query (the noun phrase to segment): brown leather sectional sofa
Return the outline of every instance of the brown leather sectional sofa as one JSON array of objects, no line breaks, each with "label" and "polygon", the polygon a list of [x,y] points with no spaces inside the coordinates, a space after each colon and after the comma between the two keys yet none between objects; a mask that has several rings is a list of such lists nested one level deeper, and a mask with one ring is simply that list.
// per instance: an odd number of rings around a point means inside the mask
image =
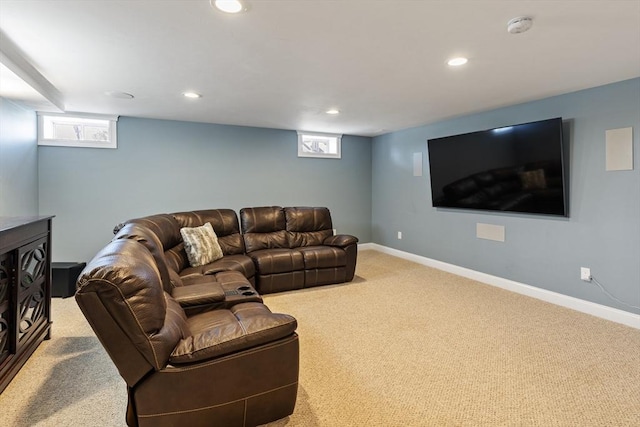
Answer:
[{"label": "brown leather sectional sofa", "polygon": [[[329,210],[325,208],[298,207],[292,208],[260,207],[241,209],[240,214],[242,229],[234,210],[218,209],[155,215],[128,221],[116,227],[114,239],[99,252],[83,271],[78,279],[76,297],[79,306],[124,379],[128,388],[127,424],[131,426],[212,426],[254,426],[286,417],[293,412],[297,394],[299,357],[296,319],[288,315],[272,313],[262,302],[261,294],[353,280],[357,255],[357,238],[350,236],[334,236]],[[224,256],[220,259],[199,267],[190,267],[180,232],[181,227],[196,227],[211,222]]]}]

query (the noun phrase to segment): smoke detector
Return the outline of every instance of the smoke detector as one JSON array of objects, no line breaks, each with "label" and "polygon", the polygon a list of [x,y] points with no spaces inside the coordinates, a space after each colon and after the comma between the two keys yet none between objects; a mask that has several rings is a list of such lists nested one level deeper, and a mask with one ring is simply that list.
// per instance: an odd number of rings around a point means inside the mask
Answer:
[{"label": "smoke detector", "polygon": [[517,34],[522,33],[530,29],[533,23],[532,18],[524,16],[522,17],[517,17],[510,20],[507,25],[507,31],[512,34]]}]

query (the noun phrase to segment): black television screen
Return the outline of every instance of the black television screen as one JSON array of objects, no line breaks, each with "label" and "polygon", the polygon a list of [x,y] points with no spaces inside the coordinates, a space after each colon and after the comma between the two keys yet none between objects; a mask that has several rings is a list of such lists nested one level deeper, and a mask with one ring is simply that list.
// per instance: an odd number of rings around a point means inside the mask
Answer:
[{"label": "black television screen", "polygon": [[566,200],[565,171],[563,160],[563,130],[561,117],[545,120],[433,139],[428,140],[428,149],[433,207],[470,209],[568,216]]}]

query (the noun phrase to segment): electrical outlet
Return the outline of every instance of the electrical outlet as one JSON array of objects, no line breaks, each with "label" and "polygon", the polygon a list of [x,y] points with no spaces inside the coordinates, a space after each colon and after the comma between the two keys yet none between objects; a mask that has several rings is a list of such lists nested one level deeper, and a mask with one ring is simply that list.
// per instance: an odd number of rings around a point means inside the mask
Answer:
[{"label": "electrical outlet", "polygon": [[581,280],[589,282],[590,280],[591,282],[591,277],[590,268],[582,267],[581,266],[580,272],[580,276]]},{"label": "electrical outlet", "polygon": [[337,229],[334,228],[333,231],[333,235],[337,235]]},{"label": "electrical outlet", "polygon": [[397,237],[399,240],[402,239],[402,232],[400,231],[397,232]]}]

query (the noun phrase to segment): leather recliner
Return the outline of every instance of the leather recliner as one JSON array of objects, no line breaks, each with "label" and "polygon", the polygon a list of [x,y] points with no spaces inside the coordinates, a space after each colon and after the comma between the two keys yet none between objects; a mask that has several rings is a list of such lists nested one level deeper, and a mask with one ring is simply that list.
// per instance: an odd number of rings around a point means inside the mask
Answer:
[{"label": "leather recliner", "polygon": [[127,424],[131,426],[156,427],[181,425],[196,426],[254,426],[289,416],[294,410],[298,384],[299,352],[296,320],[289,315],[272,313],[266,306],[258,302],[240,303],[229,308],[212,310],[187,317],[183,309],[164,288],[154,258],[145,245],[133,238],[119,238],[112,241],[95,256],[79,276],[75,298],[80,308],[126,383],[128,391]]}]

